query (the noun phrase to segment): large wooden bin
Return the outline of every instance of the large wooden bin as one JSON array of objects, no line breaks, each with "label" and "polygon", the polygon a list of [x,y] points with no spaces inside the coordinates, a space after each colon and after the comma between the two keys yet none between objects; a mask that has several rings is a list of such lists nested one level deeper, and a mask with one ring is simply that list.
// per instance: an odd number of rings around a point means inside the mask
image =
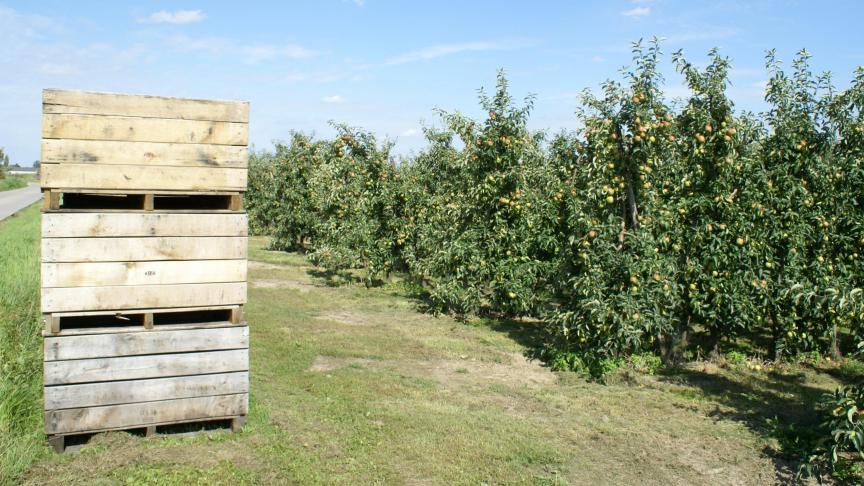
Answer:
[{"label": "large wooden bin", "polygon": [[248,409],[248,328],[241,309],[246,300],[247,217],[241,203],[246,186],[248,103],[47,90],[43,94],[41,183],[45,197],[42,221],[41,307],[45,322],[45,428],[56,449],[63,450],[65,436],[109,430],[141,428],[152,434],[157,426],[229,418],[234,429],[241,427]]}]

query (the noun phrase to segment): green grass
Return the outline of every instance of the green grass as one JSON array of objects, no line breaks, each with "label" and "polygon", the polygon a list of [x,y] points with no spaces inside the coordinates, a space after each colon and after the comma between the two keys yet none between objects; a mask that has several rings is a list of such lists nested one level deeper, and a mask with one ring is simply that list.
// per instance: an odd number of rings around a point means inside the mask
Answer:
[{"label": "green grass", "polygon": [[536,337],[537,323],[481,320],[467,323],[425,315],[399,285],[366,290],[362,285],[331,287],[301,255],[265,251],[265,239],[250,240],[250,284],[247,317],[251,327],[251,411],[243,433],[210,432],[191,437],[141,437],[123,433],[98,434],[77,453],[58,455],[49,452],[41,434],[40,357],[36,312],[38,212],[31,209],[0,226],[0,243],[18,258],[7,258],[0,269],[3,300],[4,363],[13,363],[2,379],[1,477],[27,484],[514,484],[771,484],[790,481],[796,464],[784,451],[785,438],[766,419],[776,417],[781,424],[814,422],[814,405],[824,391],[860,378],[864,369],[854,361],[755,367],[746,359],[723,365],[698,362],[673,370],[659,370],[641,361],[611,377],[607,385],[587,382],[573,373],[555,373],[522,357]]},{"label": "green grass", "polygon": [[0,191],[5,191],[22,188],[27,186],[29,182],[34,182],[35,180],[33,176],[25,175],[7,175],[6,177],[0,180]]},{"label": "green grass", "polygon": [[39,206],[32,206],[0,223],[0,484],[6,484],[27,469],[31,463],[45,454],[41,407],[42,349],[39,322],[38,296],[39,276]]}]

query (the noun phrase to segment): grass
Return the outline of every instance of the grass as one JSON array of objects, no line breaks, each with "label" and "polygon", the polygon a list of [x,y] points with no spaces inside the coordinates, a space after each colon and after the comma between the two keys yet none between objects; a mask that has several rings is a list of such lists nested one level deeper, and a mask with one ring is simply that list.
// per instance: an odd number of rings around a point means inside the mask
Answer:
[{"label": "grass", "polygon": [[42,396],[41,383],[42,354],[38,307],[39,267],[39,206],[32,206],[0,223],[0,484],[5,484],[25,471],[33,461],[45,455],[41,407]]},{"label": "grass", "polygon": [[[356,286],[331,287],[301,255],[265,251],[265,239],[250,240],[250,285],[247,317],[251,327],[251,411],[243,433],[210,432],[192,437],[143,437],[122,433],[98,434],[76,454],[50,454],[40,434],[39,341],[34,311],[17,311],[24,326],[10,326],[8,318],[1,321],[15,344],[3,356],[16,362],[13,375],[4,374],[2,421],[5,442],[1,476],[26,484],[498,484],[771,484],[790,481],[795,469],[774,426],[765,419],[777,417],[779,423],[807,424],[816,419],[812,408],[823,392],[863,375],[857,364],[817,362],[754,369],[745,361],[724,366],[699,362],[674,370],[637,371],[644,363],[622,370],[605,385],[587,382],[572,373],[555,373],[523,357],[538,333],[536,324],[517,321],[478,321],[466,323],[425,315],[399,285],[372,289]],[[0,242],[24,257],[2,263],[13,272],[0,271],[0,286],[14,287],[19,297],[3,300],[4,310],[30,307],[35,303],[37,213],[32,209],[0,226]],[[18,395],[7,408],[7,395]]]},{"label": "grass", "polygon": [[8,175],[4,178],[0,179],[0,192],[5,191],[17,189],[25,187],[31,182],[35,181],[34,176],[24,175]]}]

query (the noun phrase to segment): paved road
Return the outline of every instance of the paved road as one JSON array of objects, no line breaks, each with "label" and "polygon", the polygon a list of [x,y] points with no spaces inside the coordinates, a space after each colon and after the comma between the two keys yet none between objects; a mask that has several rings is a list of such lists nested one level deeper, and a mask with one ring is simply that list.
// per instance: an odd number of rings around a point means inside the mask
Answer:
[{"label": "paved road", "polygon": [[33,183],[24,188],[8,191],[0,191],[0,220],[7,218],[7,217],[41,199],[42,195],[38,184]]}]

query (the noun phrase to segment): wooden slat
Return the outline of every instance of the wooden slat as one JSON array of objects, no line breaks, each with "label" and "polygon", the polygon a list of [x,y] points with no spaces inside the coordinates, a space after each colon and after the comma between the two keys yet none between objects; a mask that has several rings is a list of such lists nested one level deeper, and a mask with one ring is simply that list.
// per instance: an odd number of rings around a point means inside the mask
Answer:
[{"label": "wooden slat", "polygon": [[91,237],[109,236],[114,237],[148,236],[162,237],[198,236],[202,237],[221,236],[247,237],[248,217],[244,214],[167,214],[163,213],[145,214],[99,213],[71,213],[61,214],[47,213],[42,216],[42,238]]},{"label": "wooden slat", "polygon": [[248,150],[246,146],[215,145],[209,144],[190,144],[85,140],[43,139],[41,147],[41,161],[42,165],[55,163],[164,166],[201,167],[226,167],[243,168],[247,166]]},{"label": "wooden slat", "polygon": [[113,405],[219,395],[248,393],[248,372],[235,372],[229,373],[122,381],[52,386],[44,387],[44,410],[52,410]]},{"label": "wooden slat", "polygon": [[248,145],[248,125],[243,123],[212,121],[182,120],[178,119],[68,114],[44,114],[42,121],[42,138],[86,140],[105,140],[139,142],[185,143],[229,145]]},{"label": "wooden slat", "polygon": [[248,411],[248,394],[237,394],[208,397],[188,398],[155,402],[48,411],[45,414],[46,434],[58,434],[89,431],[96,431],[117,428],[130,428],[179,421],[245,415]]},{"label": "wooden slat", "polygon": [[64,288],[41,288],[41,304],[43,313],[89,310],[137,309],[153,307],[162,307],[203,306],[225,304],[242,304],[246,302],[247,283],[243,282],[223,283],[166,285],[118,286]]},{"label": "wooden slat", "polygon": [[151,285],[228,282],[242,282],[246,280],[247,272],[247,260],[196,260],[190,261],[138,262],[100,262],[78,263],[45,263],[41,264],[42,288],[62,287],[114,286],[125,285]]},{"label": "wooden slat", "polygon": [[87,164],[46,164],[40,168],[40,182],[43,188],[61,189],[66,188],[99,189],[109,189],[118,191],[131,190],[218,191],[245,191],[247,183],[247,170],[242,168],[173,167],[165,166],[115,165],[102,165],[97,169]]},{"label": "wooden slat", "polygon": [[141,238],[130,237],[104,238],[42,238],[42,262],[95,262],[99,261],[110,262],[182,260],[226,260],[245,259],[247,255],[247,237],[163,237]]},{"label": "wooden slat", "polygon": [[44,363],[44,382],[46,386],[81,383],[123,380],[132,380],[163,377],[181,376],[244,371],[248,371],[248,349],[236,349],[231,350],[152,355],[70,360],[66,361],[49,361]]},{"label": "wooden slat", "polygon": [[73,91],[46,89],[43,93],[43,113],[59,113],[113,115],[217,121],[248,122],[249,102],[193,99],[138,95]]},{"label": "wooden slat", "polygon": [[44,361],[51,361],[145,355],[238,349],[249,348],[249,328],[245,326],[233,326],[231,327],[190,330],[152,331],[78,336],[45,337],[44,342]]}]

